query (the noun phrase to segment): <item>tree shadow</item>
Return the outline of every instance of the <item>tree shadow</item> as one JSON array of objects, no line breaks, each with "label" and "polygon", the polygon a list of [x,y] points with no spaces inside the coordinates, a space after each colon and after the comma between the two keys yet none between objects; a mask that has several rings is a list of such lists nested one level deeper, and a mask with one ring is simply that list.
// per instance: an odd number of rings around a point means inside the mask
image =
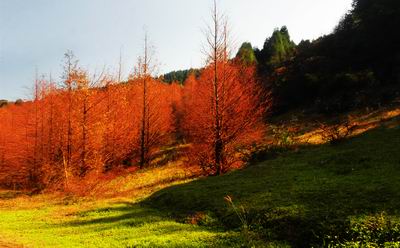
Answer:
[{"label": "tree shadow", "polygon": [[109,235],[115,231],[116,237],[116,242],[122,242],[125,247],[141,247],[143,241],[148,247],[163,247],[166,245],[169,247],[197,247],[198,245],[206,247],[228,247],[228,244],[237,242],[240,238],[238,233],[225,233],[223,229],[219,228],[193,225],[188,223],[178,221],[167,214],[155,209],[144,206],[139,203],[123,202],[119,202],[105,208],[98,208],[85,211],[80,211],[68,216],[75,219],[75,220],[53,224],[47,228],[60,228],[67,231],[71,228],[83,235],[93,235],[93,231],[100,237]]},{"label": "tree shadow", "polygon": [[76,213],[75,216],[81,218],[79,220],[72,221],[62,224],[68,226],[77,226],[102,225],[107,225],[111,224],[120,226],[121,225],[127,225],[132,226],[134,222],[137,226],[145,223],[149,223],[156,222],[162,219],[160,214],[155,211],[140,207],[140,204],[134,204],[127,202],[123,202],[121,203],[117,203],[118,207],[111,207],[95,209],[90,210]]},{"label": "tree shadow", "polygon": [[398,149],[400,142],[400,128],[381,127],[351,138],[339,146],[333,146],[328,144],[303,147],[296,151],[291,151],[275,158],[217,177],[202,178],[188,183],[172,186],[159,191],[139,203],[120,202],[111,207],[95,209],[76,213],[77,220],[58,225],[62,227],[82,227],[95,228],[100,231],[116,228],[140,228],[146,225],[151,226],[158,235],[168,235],[173,233],[186,232],[189,227],[193,232],[202,231],[217,233],[222,230],[203,226],[182,225],[176,222],[197,212],[211,211],[226,229],[239,228],[242,224],[234,209],[223,200],[226,195],[232,196],[236,205],[242,207],[247,222],[257,229],[265,240],[277,240],[286,242],[296,247],[322,246],[327,237],[340,237],[345,240],[350,227],[349,219],[354,216],[377,214],[384,212],[399,217],[400,201],[399,181],[400,177],[400,156]]},{"label": "tree shadow", "polygon": [[237,228],[243,224],[230,206],[224,202],[224,197],[228,195],[232,196],[236,205],[243,207],[247,222],[251,223],[259,229],[266,240],[274,239],[286,241],[294,247],[308,247],[312,245],[321,246],[328,238],[337,237],[343,241],[349,238],[350,220],[353,216],[372,215],[383,213],[399,217],[400,202],[399,179],[400,154],[398,150],[400,143],[400,129],[391,125],[370,130],[358,136],[347,139],[339,146],[327,144],[304,146],[297,151],[289,151],[269,160],[255,164],[243,170],[235,171],[223,176],[201,179],[184,184],[174,186],[158,191],[144,201],[145,205],[169,212],[176,216],[188,215],[198,211],[211,211],[216,214],[222,223],[229,228]]}]

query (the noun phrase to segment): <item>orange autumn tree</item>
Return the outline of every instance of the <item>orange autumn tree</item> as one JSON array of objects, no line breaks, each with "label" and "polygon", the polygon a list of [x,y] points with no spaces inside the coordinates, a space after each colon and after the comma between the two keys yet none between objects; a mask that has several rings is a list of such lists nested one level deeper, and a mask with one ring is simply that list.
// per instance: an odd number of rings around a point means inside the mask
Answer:
[{"label": "orange autumn tree", "polygon": [[104,127],[103,114],[101,106],[105,100],[99,93],[98,87],[101,87],[110,80],[103,73],[89,76],[85,70],[80,69],[72,72],[71,77],[76,83],[75,103],[76,109],[75,123],[76,125],[76,146],[77,154],[78,176],[83,177],[88,173],[93,172],[102,172],[103,168],[103,158],[101,153],[102,145],[102,136],[105,128]]},{"label": "orange autumn tree", "polygon": [[60,83],[56,84],[52,79],[36,78],[33,90],[32,99],[20,104],[11,104],[0,109],[0,186],[15,188],[28,188],[40,190],[44,188],[68,191],[79,191],[97,182],[103,173],[114,169],[138,165],[142,167],[158,163],[162,155],[160,147],[170,144],[173,140],[172,104],[180,98],[180,89],[164,83],[153,78],[149,69],[149,59],[140,60],[135,74],[126,82],[121,82],[120,72],[117,81],[102,73],[98,76],[92,75],[80,67],[72,52],[66,52],[65,57],[64,74]]},{"label": "orange autumn tree", "polygon": [[207,30],[207,59],[208,63],[198,79],[191,77],[185,88],[184,99],[184,128],[187,138],[192,144],[192,158],[194,162],[201,166],[206,173],[212,175],[219,175],[226,172],[241,161],[237,156],[238,150],[254,143],[261,139],[263,133],[262,116],[265,111],[266,104],[260,104],[262,91],[256,81],[254,68],[235,63],[229,59],[228,34],[226,23],[218,12],[215,0],[212,15],[212,23]]},{"label": "orange autumn tree", "polygon": [[41,122],[44,126],[41,129],[42,136],[43,138],[41,143],[44,148],[42,159],[42,169],[44,186],[49,186],[57,188],[61,184],[64,182],[64,174],[62,169],[62,158],[61,153],[63,142],[63,135],[64,131],[63,127],[64,119],[64,115],[59,114],[64,112],[64,108],[65,104],[62,100],[64,99],[59,89],[57,89],[56,85],[53,81],[52,77],[50,75],[49,81],[44,83],[46,84],[42,93],[42,98],[40,102],[44,109],[43,109],[41,117]]},{"label": "orange autumn tree", "polygon": [[124,136],[125,131],[127,130],[125,121],[120,121],[125,119],[125,109],[126,97],[124,88],[111,80],[110,80],[105,83],[101,96],[104,100],[104,104],[102,106],[102,111],[104,114],[103,120],[104,124],[104,130],[102,140],[102,152],[104,167],[104,171],[108,171],[111,170],[119,165],[123,159],[120,154],[124,153],[120,147],[127,147],[118,142],[126,140],[126,135]]},{"label": "orange autumn tree", "polygon": [[47,120],[48,112],[48,108],[44,100],[50,88],[50,84],[43,79],[36,78],[33,90],[33,100],[20,104],[15,104],[7,106],[0,111],[0,183],[13,186],[13,188],[27,187],[41,189],[45,187],[48,182],[47,172],[48,154],[49,144],[47,139],[48,125]]},{"label": "orange autumn tree", "polygon": [[26,125],[26,117],[28,113],[27,108],[21,106],[14,105],[0,108],[0,186],[17,189],[27,185],[31,185],[29,176],[31,168],[30,164],[28,164],[28,158],[31,158],[30,154],[32,150],[31,147],[30,130],[28,125]]},{"label": "orange autumn tree", "polygon": [[151,49],[148,43],[148,38],[146,33],[144,45],[143,55],[139,57],[134,73],[130,78],[129,83],[133,95],[130,101],[132,102],[134,111],[132,120],[133,126],[132,130],[136,137],[132,146],[132,158],[134,161],[137,157],[139,167],[142,168],[149,165],[155,154],[157,148],[169,141],[172,128],[172,100],[168,95],[172,92],[170,86],[151,77],[155,67],[152,63],[152,58]]}]

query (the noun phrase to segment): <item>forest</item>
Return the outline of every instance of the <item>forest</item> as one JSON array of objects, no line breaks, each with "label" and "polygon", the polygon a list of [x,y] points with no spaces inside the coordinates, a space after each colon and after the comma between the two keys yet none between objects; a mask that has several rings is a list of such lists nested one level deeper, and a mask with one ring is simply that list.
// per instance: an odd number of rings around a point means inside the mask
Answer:
[{"label": "forest", "polygon": [[217,1],[213,1],[209,25],[205,29],[205,66],[158,75],[153,50],[148,33],[144,34],[142,52],[128,77],[123,77],[119,63],[119,72],[112,74],[104,70],[94,73],[82,66],[73,51],[67,50],[63,57],[63,75],[36,74],[29,100],[0,101],[0,247],[396,247],[400,246],[399,196],[400,134],[400,5],[399,0],[354,0],[350,11],[343,16],[332,33],[295,44],[286,26],[276,28],[266,39],[262,48],[253,47],[250,42],[244,42],[236,52],[232,50],[232,35],[227,17],[221,11]]}]

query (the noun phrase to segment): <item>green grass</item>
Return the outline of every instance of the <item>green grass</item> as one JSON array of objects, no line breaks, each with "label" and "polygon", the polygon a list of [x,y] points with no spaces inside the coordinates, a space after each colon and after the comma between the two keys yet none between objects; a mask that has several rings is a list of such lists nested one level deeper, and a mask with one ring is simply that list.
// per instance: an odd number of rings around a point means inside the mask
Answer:
[{"label": "green grass", "polygon": [[[399,120],[394,120],[387,126],[376,129],[336,145],[325,145],[304,147],[296,151],[289,151],[275,158],[251,165],[245,169],[236,171],[223,176],[198,179],[191,182],[182,170],[175,181],[171,165],[154,170],[158,179],[150,181],[152,170],[115,179],[100,190],[113,197],[106,199],[91,199],[42,195],[30,197],[9,192],[0,192],[0,247],[2,239],[9,243],[19,244],[29,247],[262,247],[281,247],[285,245],[294,247],[327,246],[360,247],[377,247],[381,246],[400,247],[400,140]],[[250,226],[249,230],[245,229],[234,210],[223,198],[230,195],[239,212]],[[120,194],[125,193],[125,198],[113,195],[106,187],[117,187]],[[138,180],[139,186],[128,178],[148,178],[148,180]]]},{"label": "green grass", "polygon": [[53,205],[36,209],[0,210],[0,237],[14,243],[24,245],[28,247],[210,247],[233,246],[240,241],[240,235],[236,232],[202,226],[180,223],[170,218],[164,214],[156,210],[139,206],[128,202],[108,203],[89,205],[85,203],[75,203],[70,206]]},{"label": "green grass", "polygon": [[[383,215],[385,220],[382,225],[390,225],[394,227],[386,230],[388,239],[400,241],[398,216],[400,216],[400,132],[398,122],[390,127],[383,127],[369,132],[335,146],[327,145],[308,147],[287,154],[276,159],[268,160],[251,166],[244,170],[233,172],[225,176],[197,180],[184,185],[174,186],[160,191],[151,196],[145,204],[169,212],[179,217],[198,211],[209,211],[215,214],[222,223],[229,227],[237,227],[241,225],[237,216],[223,199],[227,195],[232,196],[236,205],[243,206],[247,220],[265,240],[280,240],[298,247],[307,247],[313,244],[321,246],[328,243],[355,245],[357,240],[372,245],[391,240],[372,240],[371,236],[380,235],[380,227],[368,229],[368,219],[378,215]],[[358,225],[372,233],[370,238],[354,229]]]}]

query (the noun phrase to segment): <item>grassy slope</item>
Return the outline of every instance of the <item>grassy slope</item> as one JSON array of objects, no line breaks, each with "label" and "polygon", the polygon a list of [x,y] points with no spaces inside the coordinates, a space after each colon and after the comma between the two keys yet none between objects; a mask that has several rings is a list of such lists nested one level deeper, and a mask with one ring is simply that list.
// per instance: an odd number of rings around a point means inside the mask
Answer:
[{"label": "grassy slope", "polygon": [[344,242],[350,235],[344,232],[351,228],[350,221],[367,215],[382,214],[393,220],[400,216],[400,135],[399,120],[397,119],[388,126],[371,131],[336,146],[326,145],[311,147],[287,154],[279,158],[270,160],[251,166],[244,170],[234,172],[224,176],[199,180],[183,185],[167,188],[156,193],[147,200],[148,205],[179,215],[208,210],[216,214],[222,222],[231,226],[237,217],[222,199],[227,195],[232,196],[236,205],[242,205],[247,212],[246,218],[249,223],[262,228],[261,232],[265,238],[283,240],[295,246],[306,247],[313,243],[321,245],[323,241]]},{"label": "grassy slope", "polygon": [[[183,171],[181,166],[174,164],[160,168],[150,169],[134,173],[128,176],[122,176],[108,182],[104,185],[97,185],[91,192],[94,197],[86,198],[77,198],[69,196],[48,195],[29,196],[8,191],[0,192],[0,248],[10,243],[31,247],[210,247],[231,246],[235,247],[234,243],[242,243],[240,233],[232,231],[228,232],[220,228],[200,226],[178,222],[161,211],[138,205],[136,202],[155,191],[168,185],[187,182],[191,174]],[[109,198],[98,198],[97,193],[107,196]]]},{"label": "grassy slope", "polygon": [[[245,242],[242,234],[237,231],[240,224],[236,215],[223,199],[227,195],[232,196],[236,205],[242,205],[246,211],[246,221],[259,231],[262,238],[305,248],[312,243],[321,243],[323,239],[335,241],[334,235],[338,235],[337,241],[343,242],[349,236],[345,232],[352,222],[363,221],[366,215],[382,214],[393,220],[400,216],[400,137],[399,120],[394,120],[387,126],[366,133],[336,146],[323,145],[303,148],[280,157],[262,162],[224,176],[189,181],[183,177],[179,180],[184,183],[161,190],[138,204],[138,199],[161,188],[155,184],[143,179],[134,191],[120,189],[132,198],[114,198],[107,200],[64,199],[47,195],[32,197],[15,197],[6,193],[0,194],[0,232],[0,239],[32,247],[199,247],[228,247]],[[192,225],[183,220],[198,212],[205,212],[195,221],[203,225]],[[161,181],[168,182],[168,172],[156,169]],[[129,177],[112,181],[113,186],[129,182]],[[221,225],[230,229],[221,229]],[[139,175],[135,174],[131,178],[135,178]],[[136,191],[144,190],[143,194]],[[155,171],[148,171],[149,175]]]}]

